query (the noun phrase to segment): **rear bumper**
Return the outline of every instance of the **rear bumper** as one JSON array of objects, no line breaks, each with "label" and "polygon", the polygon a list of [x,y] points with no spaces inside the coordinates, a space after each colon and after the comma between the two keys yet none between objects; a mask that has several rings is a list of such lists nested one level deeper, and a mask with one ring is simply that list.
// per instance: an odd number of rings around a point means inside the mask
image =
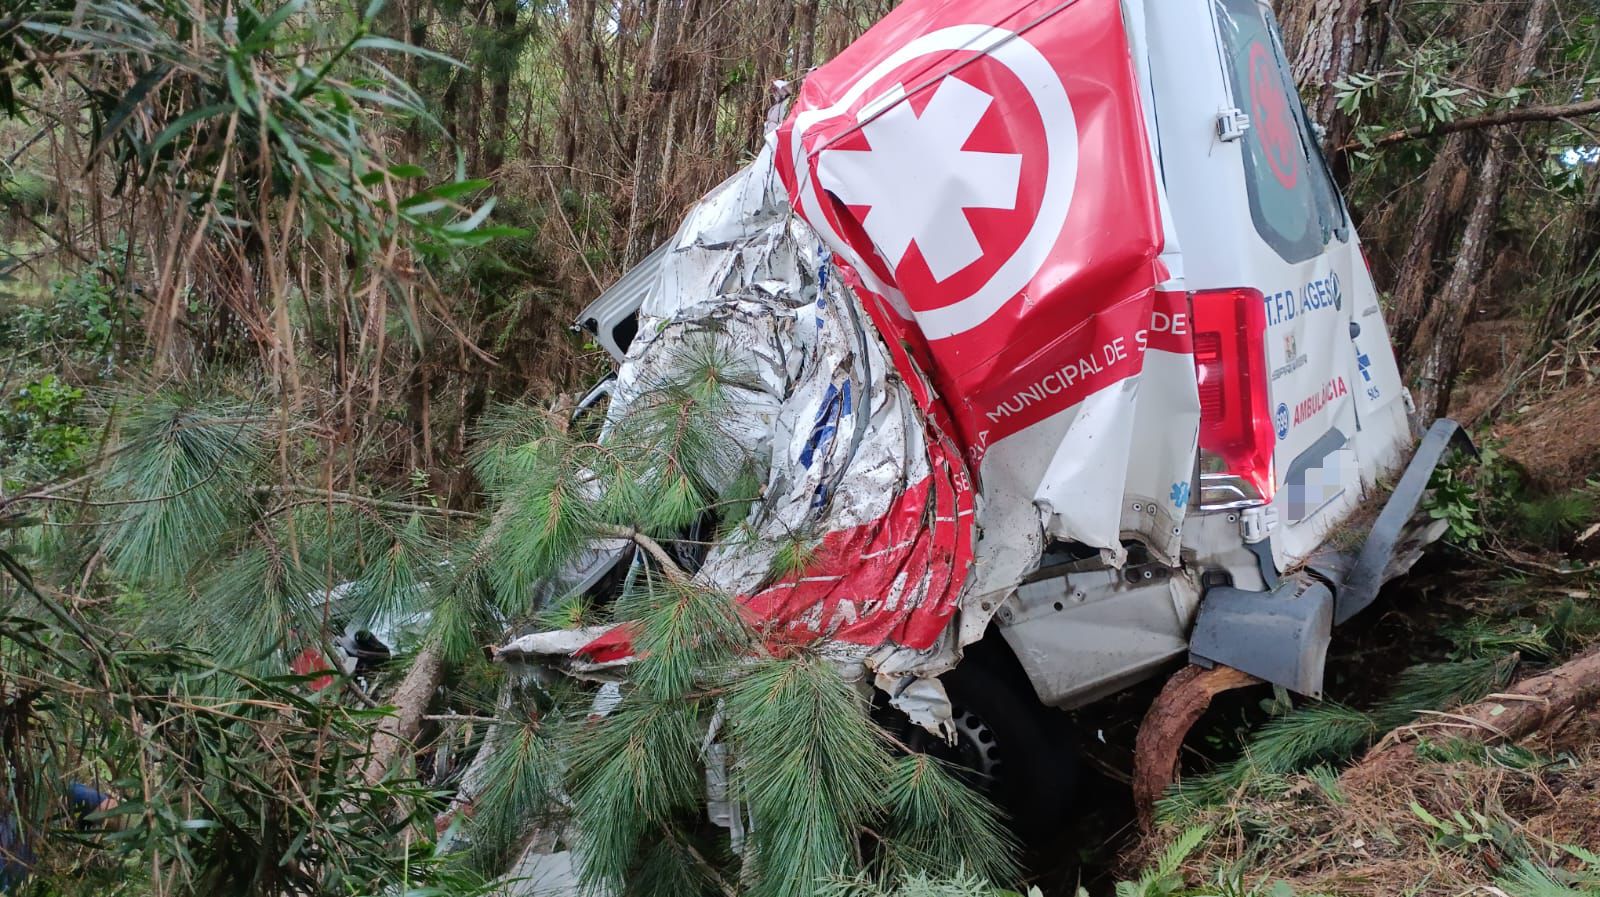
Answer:
[{"label": "rear bumper", "polygon": [[1202,666],[1226,665],[1307,696],[1320,697],[1326,652],[1333,627],[1343,623],[1374,602],[1383,584],[1409,570],[1426,546],[1443,534],[1441,522],[1413,524],[1434,472],[1453,445],[1472,450],[1470,439],[1455,421],[1440,418],[1427,431],[1357,552],[1324,556],[1261,591],[1216,585],[1203,595],[1190,642],[1191,661]]}]

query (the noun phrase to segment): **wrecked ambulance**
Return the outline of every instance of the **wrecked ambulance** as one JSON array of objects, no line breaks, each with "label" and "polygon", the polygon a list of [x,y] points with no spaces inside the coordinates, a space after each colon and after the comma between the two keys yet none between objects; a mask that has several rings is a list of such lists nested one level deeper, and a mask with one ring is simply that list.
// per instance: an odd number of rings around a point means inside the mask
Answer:
[{"label": "wrecked ambulance", "polygon": [[[736,346],[755,374],[739,391],[733,429],[769,463],[764,494],[747,523],[761,534],[816,532],[821,544],[809,569],[773,582],[759,541],[712,546],[694,575],[738,598],[756,617],[829,643],[897,708],[993,781],[1000,801],[1019,819],[1048,817],[1073,778],[1057,715],[1187,663],[1223,664],[1315,697],[1332,628],[1371,604],[1383,582],[1405,570],[1440,528],[1413,522],[1431,472],[1458,431],[1448,420],[1418,427],[1385,330],[1383,311],[1348,214],[1297,94],[1269,5],[1263,0],[909,0],[801,84],[753,162],[693,207],[676,235],[585,310],[579,323],[618,360],[617,372],[583,403],[589,413],[616,413],[705,338]],[[549,664],[590,676],[627,665],[625,632],[531,633],[501,648],[500,658]],[[648,563],[619,541],[593,546],[575,586],[591,588],[619,565]],[[1338,545],[1363,503],[1381,509]]]}]

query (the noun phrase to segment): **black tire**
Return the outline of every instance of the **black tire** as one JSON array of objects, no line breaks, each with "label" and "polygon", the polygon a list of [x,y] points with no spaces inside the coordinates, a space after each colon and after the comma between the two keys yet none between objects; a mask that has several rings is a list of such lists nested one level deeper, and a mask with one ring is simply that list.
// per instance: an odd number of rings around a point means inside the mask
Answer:
[{"label": "black tire", "polygon": [[953,760],[976,772],[976,783],[1007,816],[1015,833],[1026,843],[1036,844],[1058,833],[1070,810],[1078,781],[1081,763],[1077,743],[1063,713],[1041,705],[1027,681],[971,658],[941,678],[952,703],[960,741]]}]

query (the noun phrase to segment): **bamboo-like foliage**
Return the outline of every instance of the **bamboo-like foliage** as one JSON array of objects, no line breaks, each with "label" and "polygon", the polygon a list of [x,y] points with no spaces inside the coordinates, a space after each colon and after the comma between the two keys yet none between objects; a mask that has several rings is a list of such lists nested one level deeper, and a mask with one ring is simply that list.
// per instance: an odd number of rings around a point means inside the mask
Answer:
[{"label": "bamboo-like foliage", "polygon": [[[371,713],[307,694],[297,678],[254,676],[185,649],[151,647],[95,625],[38,590],[9,555],[0,552],[6,598],[37,609],[51,624],[7,610],[0,618],[0,721],[8,759],[0,769],[0,811],[36,851],[40,876],[60,882],[81,880],[87,892],[116,893],[138,881],[152,897],[374,894],[431,880],[453,894],[478,893],[472,879],[444,867],[407,832],[430,821],[426,792],[399,780],[369,787],[353,771],[361,761],[363,738]],[[80,838],[100,846],[100,857],[74,866],[69,841],[55,831],[66,782],[87,782],[119,800],[115,809],[89,816]]]}]

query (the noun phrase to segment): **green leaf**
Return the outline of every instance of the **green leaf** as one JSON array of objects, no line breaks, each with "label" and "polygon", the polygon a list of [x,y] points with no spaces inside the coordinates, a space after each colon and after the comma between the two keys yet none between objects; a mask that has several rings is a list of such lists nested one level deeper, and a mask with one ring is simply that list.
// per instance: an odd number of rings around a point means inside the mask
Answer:
[{"label": "green leaf", "polygon": [[460,68],[468,68],[464,63],[445,54],[383,36],[369,35],[356,40],[352,45],[354,49],[386,50],[413,55]]},{"label": "green leaf", "polygon": [[445,206],[448,202],[484,189],[490,185],[489,181],[482,179],[466,179],[447,183],[428,188],[402,200],[398,206],[402,209],[417,214],[423,214],[425,205],[428,212]]},{"label": "green leaf", "polygon": [[230,111],[233,107],[223,104],[212,104],[184,113],[172,122],[158,134],[156,138],[143,148],[141,152],[147,163],[155,158],[164,147],[184,131],[205,120]]},{"label": "green leaf", "polygon": [[241,35],[239,50],[245,53],[256,53],[270,46],[275,31],[291,17],[302,10],[306,4],[306,0],[288,0],[268,17],[251,29],[247,35]]},{"label": "green leaf", "polygon": [[487,218],[492,211],[496,202],[495,197],[491,196],[475,211],[465,220],[445,225],[445,231],[455,234],[464,234],[472,231]]},{"label": "green leaf", "polygon": [[100,140],[92,152],[97,154],[104,151],[105,147],[110,143],[137,108],[143,103],[153,89],[167,77],[172,68],[164,64],[157,64],[139,78],[120,99],[116,107],[106,121]]}]

